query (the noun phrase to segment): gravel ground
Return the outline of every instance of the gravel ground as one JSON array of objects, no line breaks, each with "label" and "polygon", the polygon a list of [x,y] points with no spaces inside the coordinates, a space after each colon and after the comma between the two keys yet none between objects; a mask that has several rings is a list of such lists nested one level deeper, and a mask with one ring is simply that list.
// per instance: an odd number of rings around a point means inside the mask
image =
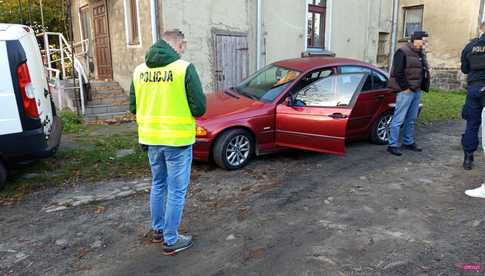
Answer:
[{"label": "gravel ground", "polygon": [[257,159],[243,170],[234,172],[223,171],[210,164],[194,164],[192,183],[188,197],[182,230],[194,234],[196,241],[193,248],[174,257],[161,257],[159,245],[150,244],[145,236],[149,229],[148,196],[147,192],[129,193],[113,199],[72,206],[63,211],[45,212],[54,200],[83,192],[99,195],[109,187],[119,186],[119,191],[147,181],[143,179],[91,184],[80,182],[78,187],[50,189],[32,194],[19,204],[0,208],[0,275],[285,275],[480,275],[476,272],[463,270],[463,264],[478,263],[484,268],[485,221],[483,208],[485,201],[466,197],[463,191],[482,182],[485,165],[482,156],[477,156],[477,168],[470,172],[463,171],[460,135],[463,128],[463,122],[446,122],[419,127],[419,142],[426,150],[422,153],[407,152],[401,158],[388,155],[383,147],[364,142],[349,144],[346,157],[290,151]]}]

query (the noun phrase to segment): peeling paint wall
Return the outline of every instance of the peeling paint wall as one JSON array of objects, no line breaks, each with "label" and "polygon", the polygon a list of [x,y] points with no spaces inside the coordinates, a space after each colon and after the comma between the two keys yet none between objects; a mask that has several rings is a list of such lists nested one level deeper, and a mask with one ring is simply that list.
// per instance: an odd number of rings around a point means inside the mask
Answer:
[{"label": "peeling paint wall", "polygon": [[[250,10],[253,6],[250,0],[186,0],[182,1],[178,0],[165,0],[163,8],[163,20],[165,23],[165,30],[177,28],[184,32],[187,43],[187,48],[183,58],[188,61],[194,64],[199,74],[206,94],[210,92],[215,88],[214,77],[214,59],[213,32],[216,30],[220,31],[244,33],[248,33],[249,52],[250,60],[255,60],[255,50],[256,46],[255,37],[251,35],[255,27],[254,23],[256,16]],[[249,71],[253,71],[255,66],[253,61]]]},{"label": "peeling paint wall", "polygon": [[375,64],[377,61],[377,55],[379,32],[391,33],[392,25],[392,1],[388,0],[340,0],[332,2],[331,10],[326,12],[331,14],[332,25],[331,48],[330,50],[336,52],[337,56],[354,58]]}]

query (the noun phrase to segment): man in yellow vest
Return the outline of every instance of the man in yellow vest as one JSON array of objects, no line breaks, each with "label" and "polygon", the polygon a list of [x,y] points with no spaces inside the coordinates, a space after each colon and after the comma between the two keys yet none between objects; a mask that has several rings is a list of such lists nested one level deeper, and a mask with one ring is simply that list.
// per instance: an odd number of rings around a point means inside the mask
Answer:
[{"label": "man in yellow vest", "polygon": [[145,57],[145,63],[138,65],[133,74],[133,80],[130,91],[130,102],[131,112],[137,115],[138,132],[140,144],[148,147],[148,155],[152,173],[152,186],[150,194],[150,204],[152,228],[152,241],[156,243],[163,243],[163,255],[173,255],[192,246],[192,236],[178,234],[182,217],[186,193],[189,185],[192,159],[192,146],[195,142],[196,128],[194,117],[202,116],[206,110],[206,101],[199,78],[194,66],[179,58],[184,52],[186,44],[183,33],[177,30],[165,32],[162,39],[152,46]]}]

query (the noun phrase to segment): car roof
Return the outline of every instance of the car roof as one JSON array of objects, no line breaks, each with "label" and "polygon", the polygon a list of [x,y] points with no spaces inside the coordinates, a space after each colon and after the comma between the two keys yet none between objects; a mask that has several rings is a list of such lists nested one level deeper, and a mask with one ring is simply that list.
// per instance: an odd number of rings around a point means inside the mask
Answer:
[{"label": "car roof", "polygon": [[0,41],[13,40],[17,40],[21,38],[30,32],[33,30],[29,27],[24,25],[14,24],[10,24],[0,23]]},{"label": "car roof", "polygon": [[274,63],[275,65],[299,71],[309,71],[318,69],[323,67],[327,67],[347,65],[353,65],[369,67],[378,71],[386,75],[386,72],[382,70],[371,64],[361,61],[353,59],[348,58],[330,57],[305,57],[303,58],[299,58],[283,60]]}]

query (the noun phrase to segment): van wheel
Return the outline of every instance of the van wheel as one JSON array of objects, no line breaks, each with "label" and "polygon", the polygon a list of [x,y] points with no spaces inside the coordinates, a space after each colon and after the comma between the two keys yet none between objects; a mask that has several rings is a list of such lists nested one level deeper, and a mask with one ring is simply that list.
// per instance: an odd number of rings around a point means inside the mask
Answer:
[{"label": "van wheel", "polygon": [[390,132],[390,125],[393,117],[393,113],[391,112],[386,112],[380,116],[372,126],[370,138],[371,142],[380,145],[387,145],[389,140]]},{"label": "van wheel", "polygon": [[252,157],[254,153],[255,142],[253,136],[247,130],[241,129],[233,129],[223,133],[216,141],[213,151],[214,162],[220,167],[227,170],[237,170],[247,165]]},{"label": "van wheel", "polygon": [[5,162],[0,161],[0,191],[5,186],[7,177],[7,169],[4,163]]}]

